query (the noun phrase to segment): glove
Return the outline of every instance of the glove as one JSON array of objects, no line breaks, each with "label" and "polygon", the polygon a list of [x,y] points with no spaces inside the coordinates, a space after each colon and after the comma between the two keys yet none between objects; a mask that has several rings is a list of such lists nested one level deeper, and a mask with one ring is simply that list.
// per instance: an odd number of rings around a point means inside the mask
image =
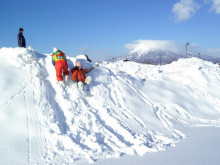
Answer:
[{"label": "glove", "polygon": [[52,61],[52,63],[55,67],[55,61]]}]

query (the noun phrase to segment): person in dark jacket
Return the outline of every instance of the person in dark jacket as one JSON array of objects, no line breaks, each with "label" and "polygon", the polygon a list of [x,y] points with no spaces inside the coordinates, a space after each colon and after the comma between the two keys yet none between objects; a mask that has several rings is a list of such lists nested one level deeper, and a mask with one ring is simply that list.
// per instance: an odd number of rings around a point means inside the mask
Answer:
[{"label": "person in dark jacket", "polygon": [[21,47],[27,48],[26,47],[26,43],[25,39],[23,35],[23,28],[20,28],[19,31],[19,33],[17,37],[18,42],[18,46]]}]

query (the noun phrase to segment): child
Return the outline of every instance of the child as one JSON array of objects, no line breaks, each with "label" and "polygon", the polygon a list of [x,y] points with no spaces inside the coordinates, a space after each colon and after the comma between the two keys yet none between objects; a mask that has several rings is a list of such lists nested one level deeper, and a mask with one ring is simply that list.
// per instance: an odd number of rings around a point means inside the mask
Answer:
[{"label": "child", "polygon": [[78,84],[78,87],[80,91],[82,91],[83,94],[85,94],[84,87],[85,84],[91,84],[92,79],[91,76],[85,77],[85,74],[89,72],[94,69],[94,67],[90,67],[86,69],[82,69],[82,65],[80,61],[77,61],[76,63],[76,67],[75,67],[71,70],[72,72],[72,78],[73,82]]},{"label": "child", "polygon": [[63,82],[63,77],[64,75],[65,83],[68,84],[68,74],[69,76],[68,66],[65,55],[62,51],[58,50],[55,46],[53,49],[52,60],[52,62],[55,67],[57,80],[60,85],[60,86],[65,87],[64,80]]}]

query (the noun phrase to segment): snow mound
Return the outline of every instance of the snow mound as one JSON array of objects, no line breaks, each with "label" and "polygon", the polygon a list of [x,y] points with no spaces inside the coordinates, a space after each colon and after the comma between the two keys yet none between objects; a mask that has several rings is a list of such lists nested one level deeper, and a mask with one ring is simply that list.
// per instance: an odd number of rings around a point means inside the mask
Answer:
[{"label": "snow mound", "polygon": [[80,61],[82,65],[83,68],[87,68],[92,66],[92,63],[88,61],[87,57],[85,56],[87,55],[78,55],[75,59],[73,58],[70,59],[73,61],[75,67],[77,61]]},{"label": "snow mound", "polygon": [[[41,54],[32,49],[18,48],[0,48],[0,55],[1,59],[0,66],[0,73],[2,77],[0,84],[0,123],[1,163],[6,164],[75,164],[84,161],[93,162],[101,158],[119,157],[125,154],[132,155],[136,154],[141,155],[151,152],[156,152],[170,148],[186,136],[181,130],[181,126],[209,126],[220,127],[220,97],[219,90],[220,70],[218,66],[195,58],[181,59],[168,65],[160,66],[146,65],[130,62],[125,64],[121,61],[114,63],[102,64],[87,75],[93,76],[93,82],[90,87],[91,92],[91,96],[83,98],[71,82],[64,91],[57,86],[54,67],[51,63],[51,56]],[[86,60],[78,58],[68,57],[68,63],[70,70],[74,65],[77,60]],[[87,63],[83,67],[85,68],[93,64]]]}]

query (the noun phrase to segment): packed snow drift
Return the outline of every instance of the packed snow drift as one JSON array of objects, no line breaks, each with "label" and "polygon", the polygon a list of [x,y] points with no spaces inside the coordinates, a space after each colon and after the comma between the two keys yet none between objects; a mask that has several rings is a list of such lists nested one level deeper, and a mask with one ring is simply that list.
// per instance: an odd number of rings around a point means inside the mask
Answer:
[{"label": "packed snow drift", "polygon": [[[16,164],[79,164],[86,161],[91,163],[101,158],[119,157],[125,155],[143,155],[147,153],[162,151],[179,144],[177,143],[188,136],[182,131],[180,126],[192,127],[207,126],[220,127],[220,96],[219,91],[220,71],[219,66],[196,58],[181,59],[168,65],[159,66],[147,65],[131,62],[120,61],[113,63],[104,62],[88,74],[94,79],[90,87],[91,95],[84,99],[71,82],[64,91],[57,84],[55,69],[51,62],[51,56],[41,54],[31,49],[19,48],[0,48],[0,73],[1,77],[0,86],[0,152],[1,164],[7,165]],[[70,70],[79,58],[67,57]],[[85,62],[83,67],[92,66],[90,62]]]}]

